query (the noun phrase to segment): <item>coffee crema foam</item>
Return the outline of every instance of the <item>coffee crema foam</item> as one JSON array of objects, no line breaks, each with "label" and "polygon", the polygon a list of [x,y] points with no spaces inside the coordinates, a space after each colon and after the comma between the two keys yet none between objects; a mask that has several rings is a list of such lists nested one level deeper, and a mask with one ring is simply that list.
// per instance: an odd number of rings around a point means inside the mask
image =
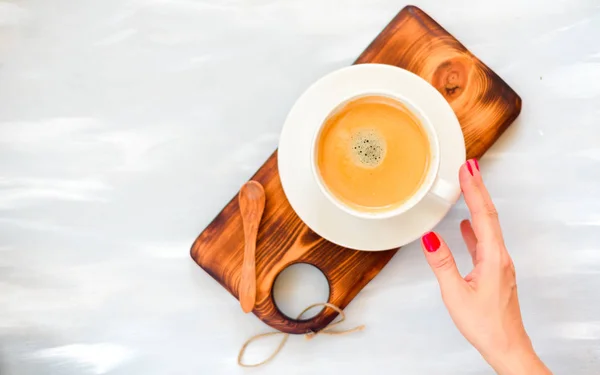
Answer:
[{"label": "coffee crema foam", "polygon": [[352,147],[351,154],[357,164],[370,168],[374,168],[381,164],[385,157],[386,153],[386,143],[384,138],[374,129],[362,129],[351,135],[351,143]]}]

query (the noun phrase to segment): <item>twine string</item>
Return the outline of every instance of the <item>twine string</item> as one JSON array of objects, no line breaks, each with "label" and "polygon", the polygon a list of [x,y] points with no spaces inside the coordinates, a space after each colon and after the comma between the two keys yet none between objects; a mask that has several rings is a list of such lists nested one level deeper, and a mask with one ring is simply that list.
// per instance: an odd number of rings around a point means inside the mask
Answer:
[{"label": "twine string", "polygon": [[[266,333],[258,334],[248,339],[242,346],[238,355],[237,361],[239,366],[244,367],[259,367],[269,362],[275,358],[285,345],[290,335],[290,334],[282,332],[268,332]],[[318,335],[343,335],[364,330],[365,326],[361,325],[345,330],[336,330],[332,329],[345,321],[346,317],[344,312],[338,307],[329,303],[316,303],[307,307],[300,313],[296,319],[299,320],[303,317],[305,313],[314,308],[321,306],[325,308],[329,308],[335,311],[339,314],[340,319],[331,323],[325,328],[318,332],[309,332],[304,335],[308,341]],[[257,363],[244,363],[243,360],[244,355],[249,345],[259,339],[276,335],[281,335],[282,339],[271,355],[264,360]]]}]

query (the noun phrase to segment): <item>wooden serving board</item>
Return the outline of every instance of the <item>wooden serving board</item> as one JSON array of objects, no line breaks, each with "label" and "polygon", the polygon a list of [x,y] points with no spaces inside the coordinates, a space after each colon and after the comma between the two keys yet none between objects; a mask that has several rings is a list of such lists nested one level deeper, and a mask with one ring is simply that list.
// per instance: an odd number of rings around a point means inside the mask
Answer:
[{"label": "wooden serving board", "polygon": [[[397,15],[358,58],[355,63],[382,63],[397,66],[414,72],[429,82],[443,94],[457,115],[465,137],[468,158],[480,157],[498,138],[520,113],[521,99],[504,81],[431,18],[417,7],[407,6]],[[257,240],[256,259],[257,290],[254,314],[268,325],[283,332],[299,334],[322,329],[335,318],[335,313],[327,308],[312,319],[297,321],[282,314],[274,303],[272,288],[276,278],[282,270],[294,263],[309,263],[319,268],[327,277],[330,287],[329,302],[343,309],[369,281],[373,279],[395,254],[397,249],[380,252],[364,252],[347,249],[324,240],[308,228],[293,211],[283,192],[277,169],[277,153],[276,150],[252,178],[263,185],[266,193],[266,205]],[[244,236],[237,195],[225,207],[195,241],[190,252],[193,260],[237,299],[244,251]]]}]

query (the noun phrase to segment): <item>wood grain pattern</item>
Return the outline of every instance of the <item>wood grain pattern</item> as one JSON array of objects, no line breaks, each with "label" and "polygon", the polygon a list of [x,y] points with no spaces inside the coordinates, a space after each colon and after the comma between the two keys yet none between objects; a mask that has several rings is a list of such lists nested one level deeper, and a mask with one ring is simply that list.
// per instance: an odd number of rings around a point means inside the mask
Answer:
[{"label": "wood grain pattern", "polygon": [[[438,24],[418,8],[410,6],[403,9],[365,50],[355,63],[382,63],[398,66],[416,73],[428,81],[441,92],[451,105],[461,124],[466,141],[468,158],[479,157],[487,150],[518,115],[521,107],[521,99],[510,87]],[[297,321],[282,314],[275,305],[272,293],[273,283],[281,271],[291,264],[304,262],[318,267],[326,276],[330,285],[330,302],[343,309],[369,281],[373,279],[395,254],[397,249],[381,252],[361,252],[340,247],[323,239],[310,230],[295,214],[285,197],[277,171],[277,151],[271,156],[252,178],[263,185],[267,199],[256,247],[256,269],[257,287],[254,314],[271,327],[285,332],[298,334],[322,329],[336,317],[334,312],[325,310],[310,320]],[[244,239],[238,201],[234,197],[199,236],[192,246],[191,255],[193,260],[234,296],[238,298],[244,249]]]}]

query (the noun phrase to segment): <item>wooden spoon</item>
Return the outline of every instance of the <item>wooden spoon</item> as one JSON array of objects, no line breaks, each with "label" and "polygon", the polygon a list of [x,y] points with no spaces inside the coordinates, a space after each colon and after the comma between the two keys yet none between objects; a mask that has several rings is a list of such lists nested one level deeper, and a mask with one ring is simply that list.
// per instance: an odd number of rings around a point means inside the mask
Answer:
[{"label": "wooden spoon", "polygon": [[261,184],[255,181],[249,181],[242,186],[239,193],[239,204],[243,223],[245,243],[244,257],[239,290],[239,298],[242,309],[245,313],[252,311],[255,305],[256,293],[256,276],[255,253],[257,234],[259,226],[265,205],[265,193]]}]

